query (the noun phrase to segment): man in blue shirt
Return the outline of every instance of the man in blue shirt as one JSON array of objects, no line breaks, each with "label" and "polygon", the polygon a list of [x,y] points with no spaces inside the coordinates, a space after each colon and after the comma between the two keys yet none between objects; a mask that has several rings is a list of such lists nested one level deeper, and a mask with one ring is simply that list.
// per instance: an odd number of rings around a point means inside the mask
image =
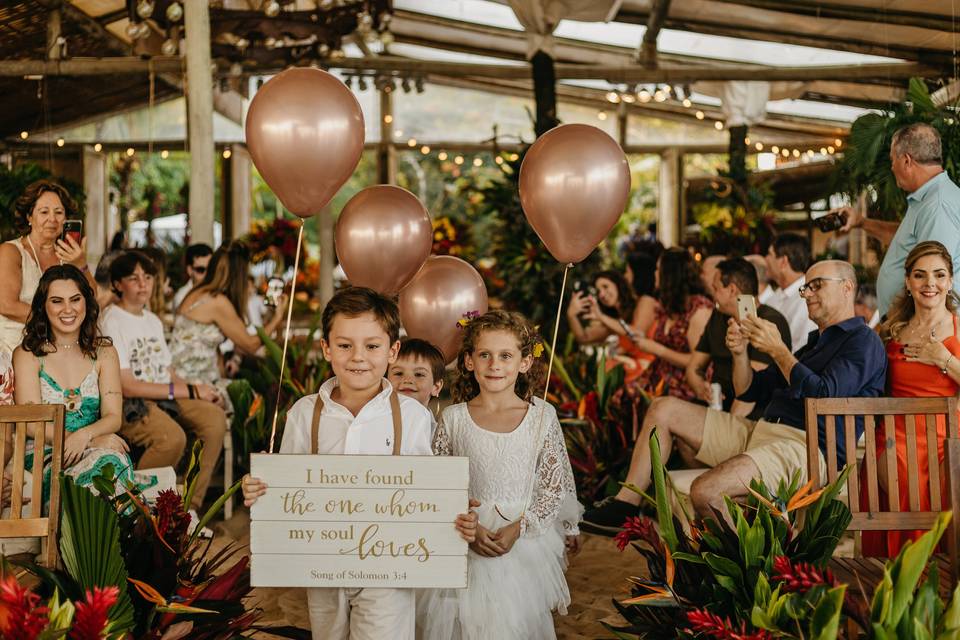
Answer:
[{"label": "man in blue shirt", "polygon": [[[889,245],[878,275],[877,286],[878,308],[881,316],[885,314],[894,298],[904,290],[903,279],[906,255],[920,242],[934,240],[941,242],[953,256],[955,272],[960,272],[960,188],[952,182],[942,167],[941,141],[938,132],[931,125],[916,123],[900,128],[893,136],[890,151],[891,168],[898,186],[908,192],[906,213],[900,223],[868,219],[862,211],[848,207],[841,209],[849,218],[841,233],[858,226]],[[960,293],[960,278],[953,285]]]},{"label": "man in blue shirt", "polygon": [[[733,384],[740,400],[767,405],[760,421],[677,401],[655,401],[648,411],[660,414],[655,422],[665,460],[675,445],[681,453],[695,452],[695,460],[711,468],[693,482],[689,493],[695,509],[702,516],[712,515],[712,508],[723,510],[723,495],[736,498],[746,495],[752,478],[760,478],[772,490],[798,473],[805,479],[807,460],[804,420],[804,399],[808,397],[877,397],[884,392],[887,359],[881,339],[855,313],[856,277],[852,265],[841,261],[820,261],[809,268],[800,291],[817,330],[810,333],[807,344],[793,355],[774,323],[752,316],[742,320],[729,319],[726,343],[733,356]],[[616,497],[585,513],[581,529],[596,533],[609,533],[614,526],[622,526],[624,516],[636,515],[637,507]],[[650,485],[649,438],[654,421],[646,419],[637,442],[627,480],[645,490]],[[747,344],[771,357],[775,363],[757,372],[751,366]],[[683,404],[683,419],[671,419],[664,408]],[[842,461],[847,446],[840,430],[837,446]],[[826,445],[821,424],[821,449]],[[827,473],[821,456],[822,478]]]}]

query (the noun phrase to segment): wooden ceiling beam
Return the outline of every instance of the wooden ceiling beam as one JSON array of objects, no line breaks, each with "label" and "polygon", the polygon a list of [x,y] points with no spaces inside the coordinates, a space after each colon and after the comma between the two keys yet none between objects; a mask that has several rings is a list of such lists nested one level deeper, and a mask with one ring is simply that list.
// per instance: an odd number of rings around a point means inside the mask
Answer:
[{"label": "wooden ceiling beam", "polygon": [[806,0],[718,0],[725,3],[780,12],[791,15],[798,15],[826,19],[848,20],[913,27],[960,33],[960,22],[951,23],[951,16],[909,11],[893,11],[885,9],[873,9],[834,4],[827,2],[810,2]]}]

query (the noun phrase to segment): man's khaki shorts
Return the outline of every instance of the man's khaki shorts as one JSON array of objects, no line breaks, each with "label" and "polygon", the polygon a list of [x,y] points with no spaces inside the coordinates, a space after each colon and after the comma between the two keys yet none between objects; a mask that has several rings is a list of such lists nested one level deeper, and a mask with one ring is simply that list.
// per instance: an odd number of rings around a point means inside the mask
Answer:
[{"label": "man's khaki shorts", "polygon": [[[769,422],[764,420],[754,421],[708,408],[704,427],[701,447],[695,458],[708,466],[713,467],[738,455],[746,455],[756,464],[760,472],[760,477],[769,490],[775,491],[782,480],[788,484],[796,472],[800,471],[801,485],[808,481],[806,436],[803,430],[784,424]],[[821,453],[819,457],[822,478],[826,478],[826,465]]]}]

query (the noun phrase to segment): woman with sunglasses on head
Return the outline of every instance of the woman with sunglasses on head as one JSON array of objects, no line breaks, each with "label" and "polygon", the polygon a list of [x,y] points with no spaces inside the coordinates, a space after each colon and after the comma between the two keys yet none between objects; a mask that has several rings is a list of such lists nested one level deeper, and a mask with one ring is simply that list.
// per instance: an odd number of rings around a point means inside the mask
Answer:
[{"label": "woman with sunglasses on head", "polygon": [[[951,255],[940,242],[928,241],[917,244],[905,260],[905,290],[895,298],[879,331],[885,343],[888,362],[888,395],[895,397],[955,397],[960,389],[960,347],[957,312],[960,301],[953,289],[953,263]],[[935,445],[927,441],[926,416],[916,416],[916,458],[908,456],[904,416],[895,416],[895,434],[877,433],[877,456],[885,454],[888,437],[895,438],[900,511],[910,511],[907,482],[908,474],[916,476],[921,510],[930,510],[928,447]],[[918,539],[925,531],[865,531],[862,535],[863,554],[870,556],[895,557],[906,541]],[[937,460],[943,468],[946,425],[943,416],[938,416],[936,427]],[[888,507],[886,477],[881,473],[880,486],[881,509]],[[950,509],[944,475],[941,471],[941,493],[944,509]],[[861,491],[861,500],[866,507],[866,495]]]},{"label": "woman with sunglasses on head", "polygon": [[[240,242],[231,242],[214,253],[201,283],[190,291],[179,306],[170,343],[173,367],[177,375],[191,384],[210,384],[218,387],[229,415],[232,409],[226,390],[227,381],[222,377],[219,365],[219,346],[227,339],[231,340],[239,351],[249,355],[258,355],[263,345],[259,335],[249,333],[245,319],[249,292],[248,280],[249,256],[247,248]],[[284,320],[285,295],[277,306],[277,311],[263,327],[265,334],[272,335]]]},{"label": "woman with sunglasses on head", "polygon": [[[121,493],[133,477],[127,443],[116,433],[120,430],[122,398],[118,355],[109,338],[103,337],[98,330],[99,309],[94,292],[81,270],[72,265],[58,265],[49,268],[40,279],[25,328],[23,343],[14,353],[13,360],[17,380],[15,395],[17,404],[65,404],[65,437],[63,445],[63,469],[80,486],[93,486],[93,481],[107,465],[112,465],[117,491]],[[44,502],[49,494],[49,465],[43,477]],[[28,446],[26,469],[32,468],[32,446]],[[44,441],[51,444],[53,435],[51,426],[44,435]],[[45,455],[50,456],[53,451],[48,445]]]}]

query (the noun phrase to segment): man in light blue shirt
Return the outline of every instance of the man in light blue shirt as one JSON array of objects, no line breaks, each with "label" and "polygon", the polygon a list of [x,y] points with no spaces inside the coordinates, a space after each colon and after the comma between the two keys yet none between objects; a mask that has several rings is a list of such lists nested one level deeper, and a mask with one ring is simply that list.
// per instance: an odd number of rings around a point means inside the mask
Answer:
[{"label": "man in light blue shirt", "polygon": [[[849,216],[842,232],[858,226],[889,245],[880,269],[876,286],[879,314],[885,314],[896,296],[905,290],[905,258],[919,242],[934,240],[942,242],[953,258],[954,272],[960,272],[960,188],[952,182],[942,167],[941,141],[937,130],[927,124],[916,123],[899,129],[893,136],[890,152],[891,168],[898,186],[908,192],[906,213],[899,223],[867,219],[864,213],[848,207],[842,210]],[[960,292],[960,277],[954,283],[954,289]]]}]

